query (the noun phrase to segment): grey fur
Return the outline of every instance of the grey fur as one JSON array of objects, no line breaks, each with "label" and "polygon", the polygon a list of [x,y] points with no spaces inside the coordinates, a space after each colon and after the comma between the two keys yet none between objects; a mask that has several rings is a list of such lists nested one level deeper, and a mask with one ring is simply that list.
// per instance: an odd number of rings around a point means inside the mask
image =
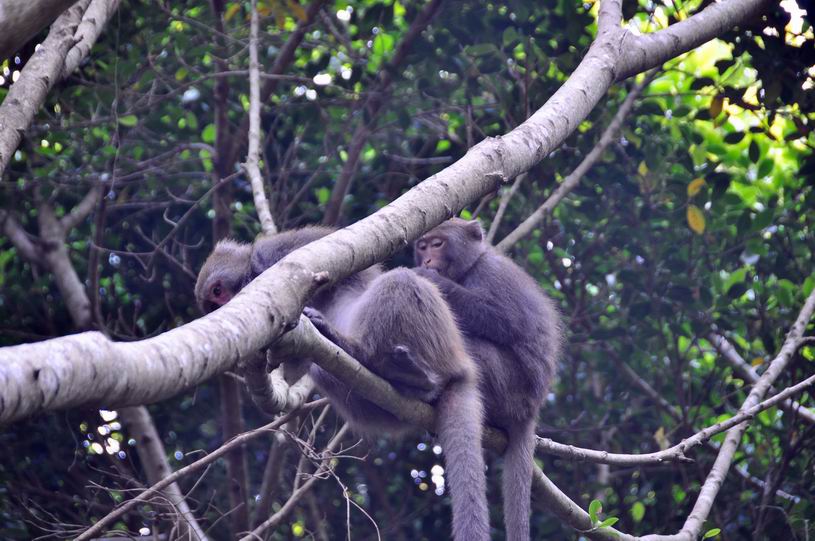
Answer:
[{"label": "grey fur", "polygon": [[[378,264],[331,286],[321,288],[311,299],[305,313],[321,332],[375,373],[386,379],[403,394],[435,403],[437,408],[437,432],[446,456],[447,477],[453,506],[453,536],[457,541],[489,540],[489,528],[483,456],[481,446],[483,414],[475,364],[468,354],[451,312],[436,286],[407,269],[396,269],[383,273]],[[202,269],[196,289],[200,305],[216,280],[244,285],[290,252],[330,233],[331,229],[320,227],[306,227],[257,240],[247,262],[245,247],[232,243],[219,243]],[[400,434],[411,429],[393,415],[367,400],[315,364],[311,364],[309,372],[319,387],[357,431],[374,434],[384,431]]]},{"label": "grey fur", "polygon": [[415,271],[437,284],[452,309],[464,337],[467,350],[479,369],[479,383],[488,422],[505,430],[508,437],[508,446],[504,455],[503,489],[506,536],[509,541],[527,541],[529,537],[530,492],[535,428],[538,414],[555,373],[562,346],[563,328],[557,308],[529,275],[510,259],[500,254],[483,241],[483,230],[478,222],[454,218],[429,231],[414,243]]}]

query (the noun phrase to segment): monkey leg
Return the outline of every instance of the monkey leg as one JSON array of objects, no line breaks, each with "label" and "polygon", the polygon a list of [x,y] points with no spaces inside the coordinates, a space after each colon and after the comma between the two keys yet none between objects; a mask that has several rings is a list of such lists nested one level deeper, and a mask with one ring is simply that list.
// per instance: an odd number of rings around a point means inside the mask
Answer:
[{"label": "monkey leg", "polygon": [[382,368],[377,370],[380,376],[390,381],[399,392],[408,396],[414,396],[424,399],[437,396],[441,381],[437,374],[424,368],[409,347],[404,345],[396,345],[390,354],[385,355]]},{"label": "monkey leg", "polygon": [[504,454],[504,465],[502,477],[502,486],[504,510],[504,519],[507,541],[528,541],[530,537],[529,526],[530,504],[534,443],[534,434],[535,424],[534,419],[511,426],[507,428],[508,444]]}]

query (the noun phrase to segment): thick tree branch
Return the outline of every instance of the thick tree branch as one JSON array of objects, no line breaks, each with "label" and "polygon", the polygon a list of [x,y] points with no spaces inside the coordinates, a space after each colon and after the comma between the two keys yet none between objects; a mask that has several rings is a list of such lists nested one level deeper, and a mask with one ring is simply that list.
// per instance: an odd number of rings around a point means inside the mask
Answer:
[{"label": "thick tree branch", "polygon": [[4,60],[14,53],[29,40],[58,17],[61,13],[71,6],[77,0],[33,0],[24,2],[4,1],[0,1],[0,60]]},{"label": "thick tree branch", "polygon": [[259,165],[261,132],[260,117],[261,104],[260,99],[260,85],[258,51],[258,29],[259,25],[257,9],[257,0],[252,0],[251,9],[250,40],[249,44],[250,60],[249,70],[250,90],[249,126],[248,139],[249,146],[247,160],[244,167],[250,179],[252,190],[253,198],[263,234],[270,235],[277,233],[277,228],[271,214],[269,203],[264,190],[264,184]]},{"label": "thick tree branch", "polygon": [[724,33],[736,24],[742,24],[755,17],[772,4],[773,0],[744,0],[735,2],[731,1],[715,2],[710,4],[702,11],[653,34],[638,36],[629,35],[621,45],[623,50],[620,62],[616,68],[616,80],[622,80],[642,71],[655,67]]},{"label": "thick tree branch", "polygon": [[36,113],[43,103],[49,90],[60,79],[67,51],[75,45],[74,33],[90,0],[80,0],[62,14],[53,24],[47,37],[27,62],[18,79],[10,88],[0,107],[0,177],[4,173],[25,132],[29,127]]}]

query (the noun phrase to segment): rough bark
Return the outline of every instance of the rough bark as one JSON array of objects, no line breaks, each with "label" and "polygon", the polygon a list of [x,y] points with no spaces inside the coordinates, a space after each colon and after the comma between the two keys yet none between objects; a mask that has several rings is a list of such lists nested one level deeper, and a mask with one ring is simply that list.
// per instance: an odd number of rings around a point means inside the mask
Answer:
[{"label": "rough bark", "polygon": [[19,79],[11,86],[7,95],[0,106],[0,175],[1,177],[35,115],[43,103],[49,90],[59,79],[63,69],[66,55],[75,43],[74,33],[90,0],[80,0],[63,14],[53,23],[46,39],[30,58],[21,72]]},{"label": "rough bark", "polygon": [[36,0],[32,1],[8,0],[0,0],[0,60],[8,58],[39,32],[55,20],[58,16],[72,5],[77,0]]}]

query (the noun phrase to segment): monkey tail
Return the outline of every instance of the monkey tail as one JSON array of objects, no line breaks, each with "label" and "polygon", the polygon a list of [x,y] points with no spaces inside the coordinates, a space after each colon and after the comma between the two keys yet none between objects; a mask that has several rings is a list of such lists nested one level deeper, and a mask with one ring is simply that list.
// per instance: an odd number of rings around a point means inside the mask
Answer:
[{"label": "monkey tail", "polygon": [[470,380],[459,380],[449,384],[438,400],[437,409],[437,433],[445,455],[446,475],[452,500],[453,514],[453,538],[458,541],[488,541],[490,537],[488,505],[487,507],[485,468],[481,443],[482,439],[483,413],[481,399],[475,383]]}]

